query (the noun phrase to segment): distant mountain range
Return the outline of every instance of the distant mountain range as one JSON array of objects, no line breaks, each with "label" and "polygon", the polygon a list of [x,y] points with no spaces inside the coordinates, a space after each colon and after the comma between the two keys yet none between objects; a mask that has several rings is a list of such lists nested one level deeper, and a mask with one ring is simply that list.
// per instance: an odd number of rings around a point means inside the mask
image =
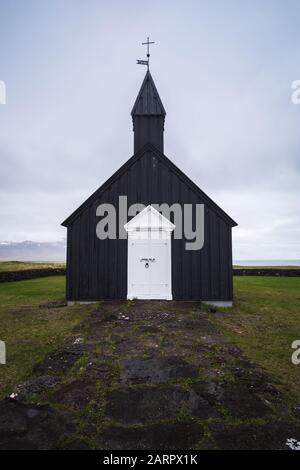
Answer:
[{"label": "distant mountain range", "polygon": [[[66,258],[66,240],[60,240],[62,241],[50,242],[42,242],[26,241],[20,242],[0,241],[0,261],[38,261],[65,262]],[[233,265],[249,266],[300,266],[300,260],[238,260],[235,259]]]},{"label": "distant mountain range", "polygon": [[66,240],[62,240],[55,242],[42,242],[26,241],[20,242],[0,241],[0,260],[33,261],[52,261],[65,262],[66,258]]}]

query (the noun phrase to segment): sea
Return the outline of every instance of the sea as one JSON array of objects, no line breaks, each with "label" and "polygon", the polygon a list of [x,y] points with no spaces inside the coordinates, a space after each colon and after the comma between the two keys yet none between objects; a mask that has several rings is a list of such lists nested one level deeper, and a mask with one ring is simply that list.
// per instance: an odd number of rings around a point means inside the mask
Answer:
[{"label": "sea", "polygon": [[300,268],[300,259],[292,260],[243,260],[237,259],[233,261],[233,264],[238,266],[299,266]]}]

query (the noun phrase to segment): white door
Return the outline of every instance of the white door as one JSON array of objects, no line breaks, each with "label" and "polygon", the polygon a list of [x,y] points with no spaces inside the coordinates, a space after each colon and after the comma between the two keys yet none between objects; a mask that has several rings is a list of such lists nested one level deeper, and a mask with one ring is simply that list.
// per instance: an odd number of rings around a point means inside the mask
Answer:
[{"label": "white door", "polygon": [[172,300],[171,271],[171,234],[175,227],[168,219],[161,214],[153,207],[149,205],[123,226],[128,234],[128,285],[127,298],[131,299],[135,298],[140,299],[161,299]]},{"label": "white door", "polygon": [[148,239],[137,239],[132,233],[128,240],[128,293],[127,298],[131,299],[135,298],[140,299],[172,299],[171,282],[171,237],[160,239],[151,238],[151,232]]}]

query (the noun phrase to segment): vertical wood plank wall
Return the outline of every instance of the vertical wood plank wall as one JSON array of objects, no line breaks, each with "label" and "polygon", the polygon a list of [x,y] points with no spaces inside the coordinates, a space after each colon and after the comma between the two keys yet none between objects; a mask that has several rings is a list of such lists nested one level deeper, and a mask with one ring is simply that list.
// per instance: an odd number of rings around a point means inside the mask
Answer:
[{"label": "vertical wood plank wall", "polygon": [[[151,204],[172,203],[189,204],[203,203],[198,194],[183,181],[150,151],[142,156],[103,193],[98,200],[92,202],[73,222],[68,228],[67,255],[67,300],[125,299],[127,294],[127,240],[99,240],[96,235],[96,225],[99,219],[96,215],[96,207],[102,203],[113,203],[117,209],[119,195],[128,195],[128,206],[134,203]],[[185,251],[186,239],[178,240],[172,239],[172,283],[173,299],[178,300],[232,300],[232,256],[231,227],[213,208],[205,205],[205,237],[203,250],[197,251]]]}]

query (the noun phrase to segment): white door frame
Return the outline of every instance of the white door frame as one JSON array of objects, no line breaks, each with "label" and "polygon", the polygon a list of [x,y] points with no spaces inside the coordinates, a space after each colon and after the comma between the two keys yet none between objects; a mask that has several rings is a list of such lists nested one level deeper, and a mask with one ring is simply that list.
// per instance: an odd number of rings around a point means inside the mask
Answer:
[{"label": "white door frame", "polygon": [[[142,299],[159,299],[172,300],[172,269],[171,246],[171,234],[175,227],[173,224],[155,209],[149,205],[135,217],[127,223],[124,227],[128,234],[128,248],[127,271],[128,284],[127,291],[127,299],[131,300],[135,298]],[[151,263],[151,250],[155,244],[160,245],[166,245],[167,250],[166,255],[167,271],[166,288],[163,293],[155,292],[151,292],[156,283],[150,280],[148,288],[150,292],[145,292],[137,295],[132,288],[133,282],[134,262],[134,258],[131,254],[135,244],[142,244],[149,245],[144,250],[150,254],[149,263]],[[151,280],[151,271],[148,272]]]}]

